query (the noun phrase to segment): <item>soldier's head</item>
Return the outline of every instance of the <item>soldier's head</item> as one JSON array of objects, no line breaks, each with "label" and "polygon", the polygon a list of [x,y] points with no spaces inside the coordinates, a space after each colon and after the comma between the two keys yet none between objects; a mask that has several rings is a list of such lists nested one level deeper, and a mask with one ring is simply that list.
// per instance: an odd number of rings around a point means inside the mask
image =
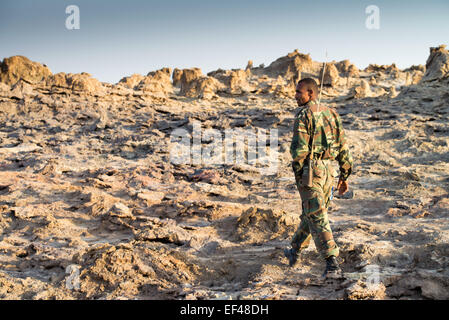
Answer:
[{"label": "soldier's head", "polygon": [[310,101],[316,99],[318,94],[318,86],[314,79],[310,78],[306,78],[299,81],[296,87],[296,91],[295,98],[298,104],[298,106],[302,106],[306,104]]}]

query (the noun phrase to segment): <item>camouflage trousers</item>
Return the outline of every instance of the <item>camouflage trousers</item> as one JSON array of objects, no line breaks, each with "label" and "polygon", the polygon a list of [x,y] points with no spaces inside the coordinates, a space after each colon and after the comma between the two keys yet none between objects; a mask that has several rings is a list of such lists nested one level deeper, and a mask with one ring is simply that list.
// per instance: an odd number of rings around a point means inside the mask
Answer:
[{"label": "camouflage trousers", "polygon": [[339,256],[339,250],[337,245],[334,240],[328,217],[327,210],[330,200],[335,173],[330,160],[316,160],[314,170],[312,187],[307,187],[308,165],[304,166],[302,174],[298,169],[298,163],[293,162],[292,164],[297,186],[302,200],[302,212],[300,224],[291,241],[292,248],[302,251],[307,248],[312,238],[313,238],[315,245],[321,256],[325,259],[331,256]]}]

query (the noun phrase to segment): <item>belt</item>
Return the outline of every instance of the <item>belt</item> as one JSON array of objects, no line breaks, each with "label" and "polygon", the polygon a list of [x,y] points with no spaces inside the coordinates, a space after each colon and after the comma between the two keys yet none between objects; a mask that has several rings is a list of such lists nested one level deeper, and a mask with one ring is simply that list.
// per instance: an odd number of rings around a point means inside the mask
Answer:
[{"label": "belt", "polygon": [[316,160],[334,160],[334,159],[330,154],[330,152],[328,148],[325,152],[318,154],[314,153],[314,155],[313,159]]},{"label": "belt", "polygon": [[313,160],[320,160],[325,161],[330,160],[334,160],[334,159],[325,153],[321,154],[318,155],[314,154]]},{"label": "belt", "polygon": [[[314,153],[313,160],[323,160],[321,161],[330,160],[335,160],[335,158],[331,157],[330,152],[329,153],[327,149],[325,152],[318,154]],[[306,158],[302,158],[299,160],[303,160],[306,161],[308,159],[308,155]],[[293,162],[298,161],[300,161],[294,159]]]}]

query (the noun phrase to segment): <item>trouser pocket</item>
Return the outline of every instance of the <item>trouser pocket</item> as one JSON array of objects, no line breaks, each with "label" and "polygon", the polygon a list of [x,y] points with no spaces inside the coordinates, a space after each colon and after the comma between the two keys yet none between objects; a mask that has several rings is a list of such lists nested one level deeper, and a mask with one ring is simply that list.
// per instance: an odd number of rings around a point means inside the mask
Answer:
[{"label": "trouser pocket", "polygon": [[[312,181],[313,185],[322,186],[323,182],[321,182],[325,179],[326,173],[326,169],[322,166],[318,164],[318,161],[313,161],[312,166]],[[309,182],[309,173],[310,167],[309,168],[309,163],[308,159],[305,166],[304,166],[302,175],[301,182],[303,186],[308,186]]]}]

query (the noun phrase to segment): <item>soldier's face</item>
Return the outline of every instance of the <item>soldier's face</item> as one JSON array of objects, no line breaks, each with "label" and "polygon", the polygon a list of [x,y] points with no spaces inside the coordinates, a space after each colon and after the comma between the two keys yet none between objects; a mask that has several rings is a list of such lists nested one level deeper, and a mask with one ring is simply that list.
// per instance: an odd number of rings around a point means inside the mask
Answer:
[{"label": "soldier's face", "polygon": [[297,102],[298,106],[302,106],[309,102],[312,97],[312,95],[303,85],[299,84],[298,85],[296,88],[296,91],[295,98]]}]

